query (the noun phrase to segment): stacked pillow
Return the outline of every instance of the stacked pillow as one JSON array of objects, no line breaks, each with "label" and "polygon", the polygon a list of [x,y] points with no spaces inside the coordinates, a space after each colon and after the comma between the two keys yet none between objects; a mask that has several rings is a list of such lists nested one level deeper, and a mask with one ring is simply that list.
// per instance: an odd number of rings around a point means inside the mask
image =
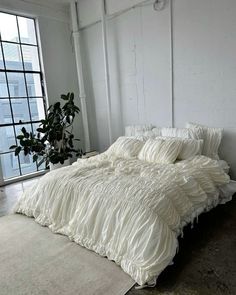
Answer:
[{"label": "stacked pillow", "polygon": [[167,137],[173,137],[186,138],[199,140],[204,138],[204,133],[201,127],[197,128],[197,127],[193,129],[185,128],[172,128],[168,127],[170,128],[161,128],[161,135]]},{"label": "stacked pillow", "polygon": [[[182,143],[182,147],[177,157],[178,159],[182,160],[187,159],[193,156],[202,154],[213,159],[219,159],[218,152],[219,147],[221,142],[223,129],[219,128],[212,128],[198,124],[192,123],[187,123],[185,128],[156,128],[158,127],[153,128],[152,125],[148,125],[130,126],[126,127],[126,132],[127,133],[135,137],[141,141],[145,142],[149,139],[156,139],[161,136],[162,140],[170,138],[176,142],[177,138]],[[156,159],[156,155],[152,157]],[[157,144],[158,150],[159,148]],[[158,139],[161,140],[161,138]]]},{"label": "stacked pillow", "polygon": [[178,139],[182,141],[182,149],[178,155],[178,159],[183,160],[187,159],[193,156],[202,154],[203,144],[204,133],[202,129],[203,128],[196,128],[192,129],[184,128],[173,128],[167,127],[169,128],[163,128],[161,129],[161,133],[163,137],[176,138],[180,138]]},{"label": "stacked pillow", "polygon": [[151,131],[152,130],[154,126],[151,124],[147,124],[149,125],[134,125],[126,126],[125,129],[125,136],[131,136],[144,135],[144,132],[149,131]]},{"label": "stacked pillow", "polygon": [[195,130],[200,128],[202,130],[204,143],[203,144],[203,149],[202,154],[213,159],[219,160],[218,150],[222,139],[223,129],[221,128],[213,128],[198,124],[194,123],[187,123],[186,126],[188,128],[195,131]]}]

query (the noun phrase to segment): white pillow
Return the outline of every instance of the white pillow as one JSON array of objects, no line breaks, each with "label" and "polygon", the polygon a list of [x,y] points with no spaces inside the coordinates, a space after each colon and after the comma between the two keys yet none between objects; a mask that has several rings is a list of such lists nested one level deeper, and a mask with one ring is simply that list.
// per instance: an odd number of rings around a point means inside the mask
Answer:
[{"label": "white pillow", "polygon": [[182,147],[179,153],[177,158],[180,160],[184,160],[197,155],[201,155],[203,146],[203,140],[201,139],[199,140],[187,138],[173,137],[157,137],[160,139],[166,139],[176,141],[178,140],[182,142]]},{"label": "white pillow", "polygon": [[178,159],[183,160],[184,160],[197,155],[201,155],[203,146],[203,140],[187,139],[183,138],[182,140],[181,138],[182,144],[182,148],[178,156]]},{"label": "white pillow", "polygon": [[186,138],[197,139],[197,140],[205,138],[204,137],[204,133],[203,128],[200,127],[192,129],[184,128],[174,128],[168,127],[170,128],[162,128],[161,131],[161,136],[168,137],[173,137]]},{"label": "white pillow", "polygon": [[148,137],[150,138],[154,138],[158,136],[161,136],[161,132],[162,128],[158,128],[156,127],[148,131],[145,131],[143,134],[143,135]]},{"label": "white pillow", "polygon": [[139,159],[144,161],[165,164],[174,163],[182,147],[182,142],[179,140],[173,140],[158,138],[154,139],[148,139],[141,150],[138,156]]},{"label": "white pillow", "polygon": [[153,127],[153,125],[151,124],[147,125],[134,125],[126,126],[125,129],[125,136],[132,136],[143,135],[144,132],[147,131],[151,130]]},{"label": "white pillow", "polygon": [[118,157],[127,158],[137,157],[144,144],[145,143],[135,138],[125,137],[119,137],[109,148],[106,152],[109,155],[114,155]]},{"label": "white pillow", "polygon": [[199,127],[203,129],[204,133],[204,138],[203,149],[202,154],[213,159],[219,160],[218,151],[222,138],[223,129],[221,128],[213,128],[201,125],[194,123],[187,123],[185,127],[190,128],[194,130]]}]

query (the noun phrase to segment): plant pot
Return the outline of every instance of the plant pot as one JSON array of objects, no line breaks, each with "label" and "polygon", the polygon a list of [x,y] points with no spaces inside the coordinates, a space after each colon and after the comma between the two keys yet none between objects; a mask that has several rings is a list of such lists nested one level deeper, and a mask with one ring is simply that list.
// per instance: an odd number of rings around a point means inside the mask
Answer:
[{"label": "plant pot", "polygon": [[60,168],[65,167],[70,165],[70,159],[66,159],[68,160],[65,160],[63,164],[59,163],[55,164],[49,163],[50,171]]}]

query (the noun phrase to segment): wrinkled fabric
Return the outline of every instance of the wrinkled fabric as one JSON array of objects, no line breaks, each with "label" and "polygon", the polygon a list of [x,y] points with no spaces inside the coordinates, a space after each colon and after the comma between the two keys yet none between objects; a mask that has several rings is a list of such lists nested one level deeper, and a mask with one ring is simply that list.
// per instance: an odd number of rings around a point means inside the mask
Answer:
[{"label": "wrinkled fabric", "polygon": [[36,185],[24,192],[14,211],[34,217],[36,221],[42,225],[47,226],[54,232],[66,235],[73,241],[114,261],[140,285],[142,285],[156,277],[171,263],[178,247],[177,237],[182,231],[184,226],[204,211],[210,209],[219,203],[219,186],[229,183],[229,176],[223,172],[216,161],[203,156],[199,156],[173,164],[157,164],[149,163],[136,159],[124,159],[109,156],[105,153],[89,159],[79,160],[71,166],[52,171],[43,176]]}]

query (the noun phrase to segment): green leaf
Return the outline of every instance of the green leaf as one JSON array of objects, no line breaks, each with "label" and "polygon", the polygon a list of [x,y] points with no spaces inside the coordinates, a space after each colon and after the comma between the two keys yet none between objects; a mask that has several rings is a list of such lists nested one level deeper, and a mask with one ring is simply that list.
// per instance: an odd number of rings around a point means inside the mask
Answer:
[{"label": "green leaf", "polygon": [[73,91],[70,95],[70,100],[72,100],[73,102],[74,98],[74,94]]},{"label": "green leaf", "polygon": [[22,148],[19,146],[15,149],[15,156],[18,156]]},{"label": "green leaf", "polygon": [[21,130],[24,135],[25,135],[26,131],[25,127],[21,127],[23,128]]},{"label": "green leaf", "polygon": [[11,145],[9,149],[14,149],[18,146],[16,145],[12,145],[12,147]]},{"label": "green leaf", "polygon": [[28,147],[24,147],[24,154],[25,156],[31,153],[30,152],[30,151]]},{"label": "green leaf", "polygon": [[61,97],[61,99],[66,100],[68,100],[68,97],[64,94],[62,94]]}]

